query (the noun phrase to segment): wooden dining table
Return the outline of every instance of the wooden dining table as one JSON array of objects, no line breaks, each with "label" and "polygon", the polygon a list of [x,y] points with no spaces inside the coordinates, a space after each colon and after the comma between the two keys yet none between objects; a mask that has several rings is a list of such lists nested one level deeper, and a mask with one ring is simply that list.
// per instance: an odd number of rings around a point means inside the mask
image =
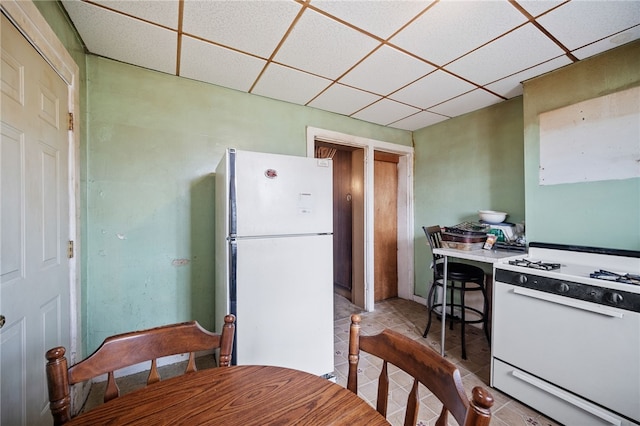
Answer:
[{"label": "wooden dining table", "polygon": [[67,425],[228,425],[363,425],[389,425],[385,418],[362,399],[347,389],[331,381],[305,372],[281,367],[252,365],[212,368],[167,379],[112,400],[74,418]]}]

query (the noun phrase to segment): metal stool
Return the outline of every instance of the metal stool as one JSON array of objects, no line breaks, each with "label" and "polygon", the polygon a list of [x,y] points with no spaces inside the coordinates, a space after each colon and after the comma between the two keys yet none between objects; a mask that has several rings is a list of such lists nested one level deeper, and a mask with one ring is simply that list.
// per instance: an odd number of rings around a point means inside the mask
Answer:
[{"label": "metal stool", "polygon": [[[451,320],[449,329],[453,329],[453,321],[461,322],[461,336],[462,358],[466,360],[465,324],[482,323],[486,337],[490,342],[488,331],[488,301],[485,286],[485,274],[482,268],[467,264],[454,262],[448,262],[447,275],[448,281],[447,285],[449,300],[446,304],[447,295],[443,295],[443,299],[440,303],[436,303],[436,287],[443,288],[443,257],[433,253],[433,261],[432,266],[434,273],[434,281],[427,298],[428,322],[422,337],[426,337],[432,322],[432,314],[436,309],[436,315],[440,315],[436,308],[444,309],[449,308],[448,316]],[[439,226],[423,227],[432,250],[442,247],[441,230]],[[481,291],[483,298],[483,311],[465,305],[465,292],[472,292]],[[466,315],[467,311],[474,312],[479,319],[468,319]],[[459,317],[454,314],[456,308],[460,313]],[[455,301],[456,292],[459,296],[459,302]]]}]

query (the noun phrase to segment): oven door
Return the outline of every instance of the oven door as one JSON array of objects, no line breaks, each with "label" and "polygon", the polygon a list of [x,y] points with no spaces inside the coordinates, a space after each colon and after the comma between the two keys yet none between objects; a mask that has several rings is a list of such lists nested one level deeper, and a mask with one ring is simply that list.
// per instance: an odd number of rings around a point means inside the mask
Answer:
[{"label": "oven door", "polygon": [[493,337],[493,357],[527,373],[527,378],[541,379],[580,396],[596,404],[640,422],[640,328],[640,314],[503,283],[497,281],[494,286]]}]

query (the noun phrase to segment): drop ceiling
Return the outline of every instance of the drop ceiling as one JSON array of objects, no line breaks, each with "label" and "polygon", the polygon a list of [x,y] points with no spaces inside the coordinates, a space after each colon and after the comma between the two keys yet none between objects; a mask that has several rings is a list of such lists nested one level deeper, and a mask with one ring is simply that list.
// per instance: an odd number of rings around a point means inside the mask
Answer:
[{"label": "drop ceiling", "polygon": [[63,5],[81,37],[89,53],[157,71],[292,103],[320,109],[382,125],[411,131],[521,95],[523,81],[640,38],[640,1],[580,0],[565,1],[543,0],[408,1],[398,0],[237,0],[215,1],[191,0],[134,0],[100,1],[62,0]]}]

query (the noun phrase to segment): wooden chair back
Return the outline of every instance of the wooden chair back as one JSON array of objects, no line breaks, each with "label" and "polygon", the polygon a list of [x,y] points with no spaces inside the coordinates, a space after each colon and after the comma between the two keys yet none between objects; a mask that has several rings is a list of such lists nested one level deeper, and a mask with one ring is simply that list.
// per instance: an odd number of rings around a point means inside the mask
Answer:
[{"label": "wooden chair back", "polygon": [[386,418],[389,385],[388,372],[388,362],[401,369],[414,378],[413,386],[408,396],[404,426],[415,426],[418,418],[419,401],[418,384],[421,383],[431,391],[444,405],[435,426],[447,426],[449,411],[460,426],[489,426],[491,415],[490,409],[493,404],[493,396],[483,387],[475,387],[472,391],[472,401],[468,399],[463,388],[459,371],[456,366],[431,349],[397,332],[387,329],[376,335],[370,336],[360,336],[360,315],[352,315],[349,340],[349,367],[347,388],[357,394],[358,382],[357,374],[360,349],[383,360],[382,370],[378,380],[377,411]]},{"label": "wooden chair back", "polygon": [[219,349],[218,366],[223,367],[230,365],[235,326],[235,318],[232,314],[224,317],[224,324],[221,334],[212,333],[204,329],[195,321],[174,324],[145,330],[126,333],[108,337],[95,352],[85,359],[68,368],[64,347],[56,347],[46,352],[47,363],[46,368],[50,406],[55,425],[62,425],[71,419],[71,385],[87,381],[107,373],[107,384],[104,396],[104,403],[119,396],[119,389],[115,379],[114,372],[123,368],[151,360],[150,372],[147,381],[147,386],[160,380],[157,366],[157,359],[168,356],[189,353],[189,359],[184,373],[196,372],[195,352]]}]

